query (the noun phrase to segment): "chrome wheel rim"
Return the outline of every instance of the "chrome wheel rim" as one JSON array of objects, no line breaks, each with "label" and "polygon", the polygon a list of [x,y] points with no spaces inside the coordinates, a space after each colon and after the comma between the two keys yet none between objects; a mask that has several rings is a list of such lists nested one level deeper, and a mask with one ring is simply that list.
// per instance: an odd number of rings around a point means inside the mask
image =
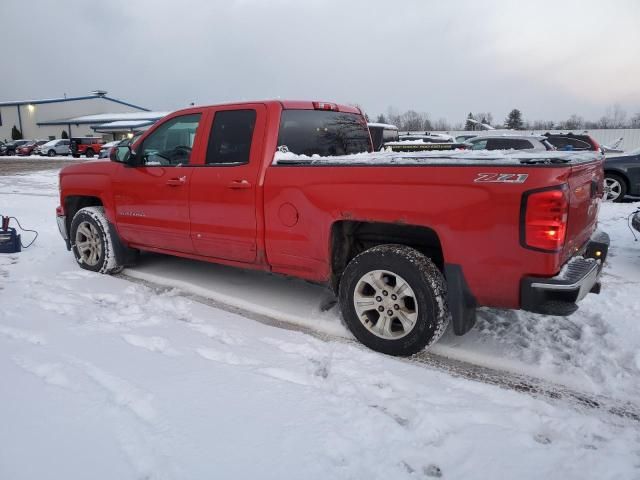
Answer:
[{"label": "chrome wheel rim", "polygon": [[621,183],[617,180],[612,178],[605,178],[604,182],[604,186],[605,200],[611,200],[609,201],[615,200],[619,198],[622,192],[622,187]]},{"label": "chrome wheel rim", "polygon": [[90,222],[84,221],[77,228],[75,236],[75,245],[80,263],[81,262],[91,266],[95,266],[97,265],[102,253],[102,246],[98,229],[92,224]]},{"label": "chrome wheel rim", "polygon": [[400,276],[392,272],[384,270],[374,270],[363,275],[356,284],[353,300],[356,313],[363,326],[370,332],[378,337],[388,340],[397,340],[407,335],[414,329],[418,319],[418,306],[416,296],[408,282]]}]

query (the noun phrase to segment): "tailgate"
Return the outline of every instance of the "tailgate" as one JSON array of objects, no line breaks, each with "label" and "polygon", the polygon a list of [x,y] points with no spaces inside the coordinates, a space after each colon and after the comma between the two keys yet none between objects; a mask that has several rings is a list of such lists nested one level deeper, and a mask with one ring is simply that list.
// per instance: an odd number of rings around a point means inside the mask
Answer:
[{"label": "tailgate", "polygon": [[585,244],[596,227],[598,212],[602,194],[603,170],[603,158],[593,162],[572,166],[568,181],[569,189],[569,210],[566,241],[563,253],[563,263]]}]

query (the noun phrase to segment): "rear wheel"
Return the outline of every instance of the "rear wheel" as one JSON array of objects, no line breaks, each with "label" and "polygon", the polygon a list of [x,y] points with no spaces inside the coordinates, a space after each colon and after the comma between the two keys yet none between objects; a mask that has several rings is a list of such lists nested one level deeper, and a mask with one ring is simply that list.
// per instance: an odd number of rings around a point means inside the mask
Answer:
[{"label": "rear wheel", "polygon": [[47,153],[49,157],[52,157],[56,155],[56,154],[55,150],[52,149],[47,152]]},{"label": "rear wheel", "polygon": [[429,258],[412,248],[402,245],[387,244],[374,247],[356,256],[347,266],[340,282],[339,292],[341,309],[344,321],[357,339],[373,350],[392,355],[405,356],[415,354],[438,340],[445,330],[449,320],[449,314],[446,302],[446,290],[443,276]]},{"label": "rear wheel", "polygon": [[624,179],[620,176],[615,174],[610,173],[606,173],[604,180],[604,200],[608,201],[617,202],[621,202],[624,198],[626,194],[627,190],[626,183]]}]

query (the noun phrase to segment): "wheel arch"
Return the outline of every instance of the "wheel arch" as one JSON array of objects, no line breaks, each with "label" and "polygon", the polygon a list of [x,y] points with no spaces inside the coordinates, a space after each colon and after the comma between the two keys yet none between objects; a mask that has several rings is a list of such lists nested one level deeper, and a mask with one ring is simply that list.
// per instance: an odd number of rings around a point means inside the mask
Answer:
[{"label": "wheel arch", "polygon": [[432,260],[441,272],[444,271],[444,255],[440,238],[437,232],[430,227],[397,223],[392,223],[346,220],[341,220],[332,224],[330,238],[330,252],[331,266],[330,287],[337,293],[341,276],[348,263],[361,252],[378,245],[385,244],[401,244],[414,248]]},{"label": "wheel arch", "polygon": [[626,190],[629,191],[630,185],[630,181],[627,173],[622,170],[614,168],[605,168],[604,171],[604,175],[606,178],[607,174],[610,174],[615,175],[622,178],[622,179],[625,183]]}]

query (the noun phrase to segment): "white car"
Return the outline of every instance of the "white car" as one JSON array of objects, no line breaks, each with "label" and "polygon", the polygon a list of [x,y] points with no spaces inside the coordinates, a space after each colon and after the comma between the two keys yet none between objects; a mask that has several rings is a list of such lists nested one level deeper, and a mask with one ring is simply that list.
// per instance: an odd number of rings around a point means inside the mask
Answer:
[{"label": "white car", "polygon": [[531,135],[480,135],[465,141],[471,150],[516,150],[528,152],[537,152],[541,151],[556,150],[549,142],[545,136]]},{"label": "white car", "polygon": [[57,140],[52,140],[38,147],[39,151],[38,150],[39,155],[52,157],[58,155],[65,155],[65,156],[70,154],[70,140],[66,139],[55,139]]}]

